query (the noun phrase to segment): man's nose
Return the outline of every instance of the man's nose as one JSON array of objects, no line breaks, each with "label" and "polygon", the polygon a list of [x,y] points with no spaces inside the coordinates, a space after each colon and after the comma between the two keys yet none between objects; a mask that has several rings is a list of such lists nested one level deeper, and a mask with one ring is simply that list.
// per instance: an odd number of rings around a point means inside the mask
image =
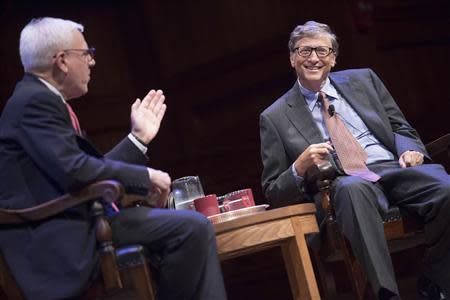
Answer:
[{"label": "man's nose", "polygon": [[319,60],[319,56],[318,58],[317,54],[315,50],[312,50],[310,56],[309,55],[308,60],[312,60],[315,61]]},{"label": "man's nose", "polygon": [[89,67],[94,67],[96,63],[94,58],[92,58],[88,63]]}]

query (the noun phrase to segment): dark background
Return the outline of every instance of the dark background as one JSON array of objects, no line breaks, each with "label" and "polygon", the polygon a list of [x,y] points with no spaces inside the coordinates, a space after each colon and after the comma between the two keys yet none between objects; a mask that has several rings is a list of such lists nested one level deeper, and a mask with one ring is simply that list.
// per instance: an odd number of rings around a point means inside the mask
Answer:
[{"label": "dark background", "polygon": [[[335,0],[265,0],[158,0],[100,1],[90,0],[32,1],[0,0],[0,111],[23,73],[18,53],[20,31],[32,17],[52,16],[71,19],[85,25],[85,35],[89,44],[97,49],[96,66],[93,70],[89,93],[72,103],[89,138],[105,152],[128,133],[130,104],[138,97],[143,97],[150,88],[162,88],[167,96],[168,110],[157,138],[150,147],[151,166],[168,171],[173,178],[189,175],[200,175],[206,193],[222,194],[241,188],[252,187],[257,202],[263,202],[260,184],[261,164],[258,119],[260,113],[293,85],[296,77],[289,64],[287,45],[289,34],[296,25],[312,20],[330,24],[339,37],[340,51],[336,69],[372,67],[384,81],[409,121],[421,134],[423,141],[427,142],[449,131],[450,98],[448,69],[450,65],[450,1],[446,0]],[[291,299],[289,286],[279,249],[222,262],[229,299]],[[342,265],[337,267],[338,288],[350,290]],[[413,259],[402,253],[403,264],[395,271],[410,273]]]},{"label": "dark background", "polygon": [[138,97],[143,97],[150,88],[163,88],[167,98],[168,110],[157,138],[150,147],[151,166],[168,171],[173,179],[188,175],[199,175],[206,193],[222,194],[241,188],[252,187],[258,203],[263,201],[260,185],[261,164],[258,120],[259,114],[294,84],[295,76],[289,64],[287,44],[289,34],[295,26],[309,20],[314,20],[330,24],[340,38],[340,53],[335,70],[364,67],[373,68],[384,81],[408,119],[427,142],[448,131],[449,106],[448,70],[450,63],[450,2],[435,0],[337,1],[211,0],[59,1],[23,1],[1,0],[0,5],[0,111],[12,91],[15,84],[23,75],[18,52],[20,30],[32,17],[51,16],[71,19],[85,25],[85,36],[90,46],[97,47],[96,62],[88,95],[72,102],[83,128],[91,139],[102,151],[106,151],[129,132],[129,112],[131,103]]}]

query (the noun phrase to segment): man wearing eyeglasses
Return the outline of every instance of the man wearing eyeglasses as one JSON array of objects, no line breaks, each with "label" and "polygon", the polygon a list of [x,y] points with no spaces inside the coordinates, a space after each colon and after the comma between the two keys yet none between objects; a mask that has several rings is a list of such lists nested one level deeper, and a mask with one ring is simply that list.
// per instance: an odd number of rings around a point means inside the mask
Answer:
[{"label": "man wearing eyeglasses", "polygon": [[[164,93],[152,89],[142,100],[137,99],[131,107],[131,133],[104,157],[98,153],[83,136],[79,122],[68,102],[87,93],[91,68],[95,66],[94,49],[89,47],[82,33],[83,25],[67,20],[52,18],[33,19],[22,31],[20,39],[20,54],[25,73],[24,77],[16,86],[2,113],[0,120],[0,208],[19,209],[35,206],[99,180],[113,179],[122,183],[128,191],[149,196],[155,208],[137,207],[120,209],[115,206],[105,206],[110,212],[110,220],[115,246],[139,244],[147,247],[157,272],[157,299],[226,299],[222,276],[216,248],[214,231],[209,221],[202,215],[192,211],[177,211],[165,209],[171,182],[169,175],[165,172],[146,167],[148,143],[156,136],[166,109]],[[89,213],[89,204],[68,210],[56,217],[40,222],[0,228],[0,249],[26,299],[73,299],[81,295],[95,275],[98,265],[95,236]]]},{"label": "man wearing eyeglasses", "polygon": [[426,240],[425,271],[420,281],[420,291],[429,299],[442,299],[450,293],[450,178],[441,165],[423,163],[428,157],[424,146],[416,132],[408,123],[382,82],[371,69],[359,69],[331,72],[336,63],[338,52],[337,38],[326,24],[311,21],[296,27],[291,34],[289,44],[291,66],[296,70],[297,79],[293,87],[277,100],[260,115],[261,154],[263,163],[262,186],[266,197],[273,207],[283,206],[303,202],[314,201],[314,195],[308,193],[304,181],[305,171],[313,165],[319,165],[329,160],[335,161],[341,174],[334,180],[331,190],[338,224],[349,241],[356,257],[364,268],[375,295],[380,299],[400,299],[379,211],[387,208],[387,203],[395,204],[416,216],[425,223]]}]

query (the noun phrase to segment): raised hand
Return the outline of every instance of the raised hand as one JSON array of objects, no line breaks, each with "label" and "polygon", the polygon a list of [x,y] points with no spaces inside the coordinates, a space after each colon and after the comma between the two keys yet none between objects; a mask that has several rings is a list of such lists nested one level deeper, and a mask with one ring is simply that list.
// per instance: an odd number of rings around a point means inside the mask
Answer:
[{"label": "raised hand", "polygon": [[131,118],[132,134],[142,141],[146,144],[150,143],[159,131],[160,125],[166,111],[165,96],[161,90],[150,90],[149,92],[142,101],[138,97],[131,107]]}]

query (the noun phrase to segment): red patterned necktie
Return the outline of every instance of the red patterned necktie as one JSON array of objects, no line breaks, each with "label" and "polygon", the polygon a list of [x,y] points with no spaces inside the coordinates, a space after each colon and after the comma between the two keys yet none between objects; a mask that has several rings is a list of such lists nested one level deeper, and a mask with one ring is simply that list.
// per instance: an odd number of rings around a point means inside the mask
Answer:
[{"label": "red patterned necktie", "polygon": [[329,113],[329,108],[330,104],[324,92],[319,92],[318,100],[321,104],[321,111],[332,142],[345,173],[349,175],[357,176],[369,181],[374,182],[379,180],[380,176],[369,170],[365,163],[367,159],[367,154],[345,125],[337,113]]},{"label": "red patterned necktie", "polygon": [[66,106],[69,112],[72,124],[73,127],[77,134],[81,136],[82,134],[80,125],[77,117],[75,113],[69,104],[66,101]]}]

